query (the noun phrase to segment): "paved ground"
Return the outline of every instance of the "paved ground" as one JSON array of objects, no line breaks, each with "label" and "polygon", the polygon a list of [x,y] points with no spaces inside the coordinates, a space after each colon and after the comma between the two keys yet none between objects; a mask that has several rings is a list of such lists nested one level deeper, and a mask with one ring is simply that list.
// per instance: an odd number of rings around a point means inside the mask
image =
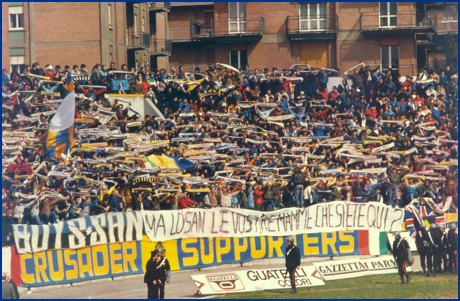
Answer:
[{"label": "paved ground", "polygon": [[[145,299],[147,296],[147,290],[146,286],[143,282],[143,275],[133,275],[133,276],[91,281],[78,283],[73,285],[62,285],[34,288],[28,294],[26,289],[20,288],[20,293],[22,298],[35,299],[68,299],[72,298],[107,299]],[[203,298],[204,296],[195,294],[197,290],[190,276],[210,272],[215,272],[245,270],[251,267],[258,268],[270,268],[283,267],[284,262],[282,258],[275,260],[261,260],[246,264],[241,267],[240,265],[226,265],[198,270],[193,270],[177,271],[172,273],[171,283],[166,285],[166,299],[180,299]],[[323,257],[302,258],[302,266],[310,266],[312,263],[331,259]],[[421,271],[419,256],[415,255],[415,262],[412,267],[414,272]],[[369,258],[370,256],[357,256],[351,256],[337,257],[332,260],[339,260],[349,258]],[[395,274],[395,282],[399,281],[399,277]]]}]

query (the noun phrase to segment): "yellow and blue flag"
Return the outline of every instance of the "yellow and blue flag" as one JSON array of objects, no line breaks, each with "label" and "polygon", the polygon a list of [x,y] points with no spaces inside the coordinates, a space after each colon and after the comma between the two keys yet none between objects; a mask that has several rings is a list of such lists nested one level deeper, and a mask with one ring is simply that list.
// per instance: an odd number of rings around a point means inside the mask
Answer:
[{"label": "yellow and blue flag", "polygon": [[156,155],[151,155],[146,158],[146,162],[148,166],[148,167],[153,168],[157,167],[164,168],[178,168],[182,170],[187,170],[192,169],[197,165],[192,161],[182,157],[170,156],[164,154],[160,156]]},{"label": "yellow and blue flag", "polygon": [[46,143],[46,152],[49,160],[56,158],[60,158],[62,154],[66,155],[75,142],[74,133],[75,107],[75,92],[73,91],[65,97],[54,116],[51,120]]},{"label": "yellow and blue flag", "polygon": [[66,90],[70,92],[74,91],[74,83],[72,79],[71,73],[69,72],[68,71],[65,79],[65,84],[64,86]]}]

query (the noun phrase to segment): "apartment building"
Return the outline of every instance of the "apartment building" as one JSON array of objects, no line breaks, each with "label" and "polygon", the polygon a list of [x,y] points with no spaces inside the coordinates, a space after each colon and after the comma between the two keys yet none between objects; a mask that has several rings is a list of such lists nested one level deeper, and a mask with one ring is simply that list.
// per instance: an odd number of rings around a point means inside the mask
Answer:
[{"label": "apartment building", "polygon": [[321,67],[335,68],[343,72],[361,62],[372,63],[382,62],[384,69],[392,68],[403,74],[414,72],[433,61],[433,57],[445,60],[449,43],[458,39],[458,4],[454,2],[331,2],[170,2],[106,2],[102,3],[42,2],[3,2],[2,7],[2,51],[3,67],[9,69],[35,62],[68,65],[85,63],[89,69],[96,63],[108,64],[114,61],[118,67],[126,63],[129,67],[154,69],[184,66],[188,71],[200,66],[202,70],[217,62],[230,64],[236,67],[244,67],[247,63],[253,68],[288,68],[293,64],[309,64]]},{"label": "apartment building", "polygon": [[167,68],[170,48],[166,38],[169,3],[161,2],[126,3],[115,2],[2,2],[2,54],[3,68],[11,69],[16,66],[22,66],[36,62],[40,62],[43,68],[45,64],[71,65],[84,63],[89,69],[97,63],[108,64],[115,62],[118,67],[126,63],[130,67]]},{"label": "apartment building", "polygon": [[[309,64],[321,67],[335,68],[343,72],[361,62],[370,63],[382,63],[384,69],[398,70],[402,74],[415,74],[421,67],[426,65],[428,49],[432,49],[442,31],[446,31],[432,14],[427,13],[425,3],[409,2],[374,2],[368,3],[338,2],[334,3],[275,2],[260,3],[246,2],[176,2],[171,5],[169,20],[169,36],[172,42],[172,54],[169,62],[174,66],[183,65],[187,70],[197,66],[203,69],[215,62],[227,63],[239,68],[247,64],[254,68],[275,67],[279,69],[288,68],[293,64]],[[454,25],[457,15],[456,6],[450,6],[447,17],[453,19],[449,24],[449,33],[458,34],[457,29]]]},{"label": "apartment building", "polygon": [[430,68],[434,67],[436,63],[443,65],[446,64],[457,66],[458,54],[457,56],[458,42],[458,2],[428,2],[423,4],[428,17],[433,20],[435,32],[436,33],[429,42],[423,53],[418,54],[427,58],[427,63]]}]

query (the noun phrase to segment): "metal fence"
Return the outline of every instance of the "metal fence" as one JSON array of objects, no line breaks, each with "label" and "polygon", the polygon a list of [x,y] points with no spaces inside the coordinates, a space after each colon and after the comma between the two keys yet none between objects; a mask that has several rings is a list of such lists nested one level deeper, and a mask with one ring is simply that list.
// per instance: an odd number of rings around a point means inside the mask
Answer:
[{"label": "metal fence", "polygon": [[157,39],[157,38],[153,36],[150,40],[150,53],[153,54],[163,54],[170,55],[172,51],[172,44],[171,40],[165,39]]},{"label": "metal fence", "polygon": [[130,48],[143,48],[147,49],[150,48],[150,35],[149,33],[137,32],[127,32],[126,35],[126,45]]},{"label": "metal fence", "polygon": [[361,13],[360,18],[360,26],[361,30],[393,28],[399,28],[434,27],[434,20],[428,17],[426,12],[414,12],[399,12],[393,15],[387,14],[383,15],[379,13]]},{"label": "metal fence", "polygon": [[263,17],[254,17],[252,18],[240,18],[220,19],[198,20],[192,20],[190,26],[190,32],[191,38],[204,37],[211,37],[239,35],[262,35],[265,30],[265,22]]},{"label": "metal fence", "polygon": [[169,31],[169,36],[172,41],[191,41],[190,28],[170,28]]},{"label": "metal fence", "polygon": [[286,32],[289,34],[294,34],[317,33],[326,32],[337,33],[338,16],[322,17],[313,18],[305,16],[288,16],[286,19]]}]

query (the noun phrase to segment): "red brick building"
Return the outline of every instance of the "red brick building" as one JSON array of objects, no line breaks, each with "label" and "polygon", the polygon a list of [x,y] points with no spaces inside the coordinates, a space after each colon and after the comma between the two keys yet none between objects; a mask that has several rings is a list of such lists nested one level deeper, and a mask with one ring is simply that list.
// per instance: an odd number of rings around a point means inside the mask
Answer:
[{"label": "red brick building", "polygon": [[104,2],[83,3],[73,2],[2,2],[2,55],[3,67],[8,69],[15,65],[21,66],[35,62],[40,62],[43,68],[45,64],[71,65],[84,63],[89,70],[96,62],[108,65],[114,61],[118,67],[125,63],[132,67],[167,67],[170,50],[166,39],[168,14],[169,8],[167,3],[161,2],[138,3]]},{"label": "red brick building", "polygon": [[337,2],[269,2],[265,3],[255,2],[145,2],[66,3],[58,2],[3,2],[2,7],[3,19],[2,51],[3,67],[9,69],[13,65],[23,65],[35,62],[65,65],[84,64],[90,69],[95,63],[108,64],[113,61],[119,67],[125,63],[130,67],[146,67],[150,69],[177,67],[182,64],[188,71],[197,66],[203,69],[217,62],[228,63],[238,68],[248,64],[253,68],[289,68],[292,64],[305,63],[321,67],[336,68],[343,72],[361,62],[382,64],[384,68],[399,69],[402,74],[413,73],[428,64],[433,54],[445,57],[447,41],[458,36],[458,4],[454,2],[373,2],[369,3]]},{"label": "red brick building", "polygon": [[[321,67],[336,68],[343,72],[361,62],[372,63],[382,63],[383,67],[397,69],[403,74],[415,74],[419,68],[427,64],[427,52],[443,50],[434,48],[438,20],[428,14],[424,5],[416,2],[389,2],[353,3],[348,2],[326,3],[266,2],[266,3],[177,2],[172,4],[169,19],[169,30],[173,46],[170,61],[173,66],[183,65],[188,70],[196,66],[204,68],[215,62],[228,63],[236,67],[243,67],[248,63],[252,69],[268,67],[287,68],[296,63],[306,63]],[[456,8],[451,8],[449,17],[457,19]],[[452,32],[457,33],[457,27],[450,26]]]}]

